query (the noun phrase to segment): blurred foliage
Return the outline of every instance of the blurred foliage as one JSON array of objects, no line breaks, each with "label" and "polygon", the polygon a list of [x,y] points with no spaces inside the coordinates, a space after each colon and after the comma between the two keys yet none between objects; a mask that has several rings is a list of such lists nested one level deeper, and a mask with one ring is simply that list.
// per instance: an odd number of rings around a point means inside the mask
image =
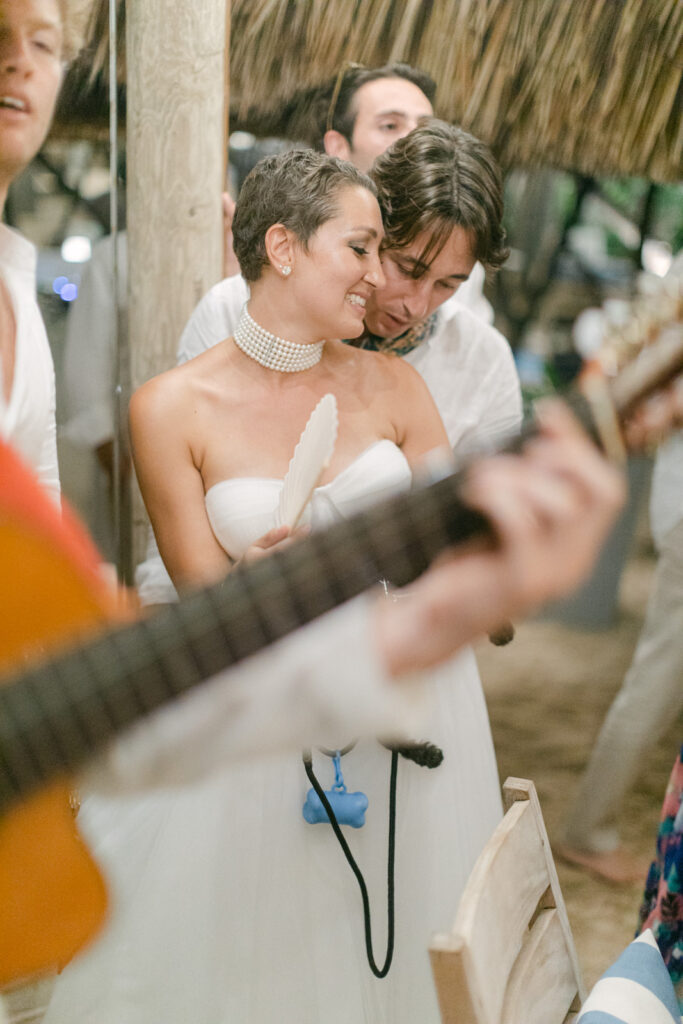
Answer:
[{"label": "blurred foliage", "polygon": [[[647,232],[647,236],[670,244],[674,253],[683,248],[683,184],[659,184],[656,189]],[[634,178],[616,178],[614,179],[601,179],[599,183],[601,194],[607,199],[625,216],[637,224],[640,220],[650,183],[642,179]],[[617,246],[613,255],[623,255],[625,251],[619,252]]]},{"label": "blurred foliage", "polygon": [[[649,220],[647,236],[670,244],[674,254],[683,248],[683,184],[657,184]],[[650,182],[640,178],[605,178],[595,180],[595,190],[623,216],[637,226],[641,222]],[[576,204],[579,177],[559,170],[553,176],[552,216],[559,223],[566,223]],[[504,224],[509,235],[514,236],[520,211],[519,204],[519,191],[509,174],[506,183]],[[627,246],[604,224],[606,232],[608,254],[617,257],[633,257],[636,250]],[[579,222],[585,222],[585,218],[579,214]]]},{"label": "blurred foliage", "polygon": [[646,180],[634,178],[620,178],[618,179],[603,179],[599,182],[601,193],[621,212],[635,222],[639,222],[641,210],[649,185]]},{"label": "blurred foliage", "polygon": [[653,220],[653,233],[656,237],[669,242],[675,254],[683,247],[683,184],[667,184],[658,187]]},{"label": "blurred foliage", "polygon": [[608,228],[605,228],[605,240],[607,253],[610,257],[619,258],[628,258],[633,259],[637,250],[624,244],[617,234]]}]

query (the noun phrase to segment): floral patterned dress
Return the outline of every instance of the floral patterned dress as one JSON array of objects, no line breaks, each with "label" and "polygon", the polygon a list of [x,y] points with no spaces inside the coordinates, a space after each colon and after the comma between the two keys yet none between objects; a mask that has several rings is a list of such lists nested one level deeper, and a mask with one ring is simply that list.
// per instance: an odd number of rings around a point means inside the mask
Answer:
[{"label": "floral patterned dress", "polygon": [[672,979],[680,1006],[683,1012],[683,769],[683,747],[681,747],[667,787],[657,836],[656,857],[649,869],[643,900],[640,910],[638,933],[650,927],[654,934]]}]

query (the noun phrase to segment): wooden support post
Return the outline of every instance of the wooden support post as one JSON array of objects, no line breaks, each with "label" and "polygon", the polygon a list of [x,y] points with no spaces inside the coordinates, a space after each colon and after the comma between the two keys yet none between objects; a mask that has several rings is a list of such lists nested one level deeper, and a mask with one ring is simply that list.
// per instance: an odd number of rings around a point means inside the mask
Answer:
[{"label": "wooden support post", "polygon": [[[126,17],[127,77],[127,226],[129,253],[129,332],[132,388],[174,364],[179,336],[197,302],[222,275],[221,193],[225,187],[226,27],[229,23],[225,0],[128,0]],[[134,502],[134,561],[143,557],[146,530],[144,510],[140,501]]]}]

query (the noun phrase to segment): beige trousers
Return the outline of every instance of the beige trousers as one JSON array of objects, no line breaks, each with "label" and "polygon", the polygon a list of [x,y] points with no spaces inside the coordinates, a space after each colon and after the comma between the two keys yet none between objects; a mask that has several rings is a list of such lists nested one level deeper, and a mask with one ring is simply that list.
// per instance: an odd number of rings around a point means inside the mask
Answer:
[{"label": "beige trousers", "polygon": [[638,776],[643,754],[656,743],[667,727],[680,716],[683,705],[683,519],[665,537],[660,551],[645,620],[630,667],[610,708],[597,739],[566,826],[564,841],[572,847],[597,852],[609,852],[619,845],[618,825],[627,794]]}]

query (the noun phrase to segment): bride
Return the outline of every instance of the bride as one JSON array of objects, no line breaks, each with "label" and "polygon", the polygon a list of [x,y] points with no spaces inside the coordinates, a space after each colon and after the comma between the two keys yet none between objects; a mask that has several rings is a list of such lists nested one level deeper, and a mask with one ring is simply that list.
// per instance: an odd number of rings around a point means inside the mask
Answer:
[{"label": "bride", "polygon": [[[289,753],[221,769],[210,779],[178,791],[123,798],[83,797],[80,825],[108,872],[114,913],[102,940],[62,972],[46,1018],[47,1024],[150,1024],[270,1024],[431,1024],[440,1020],[426,951],[431,933],[447,927],[477,853],[500,816],[498,781],[485,707],[470,652],[434,673],[423,736],[443,750],[443,763],[430,769],[399,757],[396,776],[395,876],[388,886],[390,774],[393,754],[374,738],[311,736],[313,770],[328,791],[339,768],[349,790],[368,796],[364,825],[342,831],[368,887],[374,959],[381,969],[388,948],[387,888],[396,902],[393,959],[386,978],[375,977],[366,954],[364,914],[358,883],[329,824],[305,821],[302,810],[310,785],[302,761]],[[236,564],[290,541],[289,529],[274,525],[283,478],[310,413],[324,395],[333,393],[339,411],[335,449],[302,519],[315,529],[410,483],[412,471],[427,452],[448,443],[444,428],[424,382],[409,365],[394,356],[356,349],[336,339],[361,335],[366,301],[384,280],[379,256],[383,229],[372,182],[348,163],[298,149],[260,162],[243,185],[234,222],[235,251],[251,294],[234,335],[198,357],[148,382],[134,395],[130,413],[136,471],[164,562],[179,589],[218,578]],[[319,651],[320,674],[325,673],[325,650]],[[328,754],[346,751],[336,765]]]}]

